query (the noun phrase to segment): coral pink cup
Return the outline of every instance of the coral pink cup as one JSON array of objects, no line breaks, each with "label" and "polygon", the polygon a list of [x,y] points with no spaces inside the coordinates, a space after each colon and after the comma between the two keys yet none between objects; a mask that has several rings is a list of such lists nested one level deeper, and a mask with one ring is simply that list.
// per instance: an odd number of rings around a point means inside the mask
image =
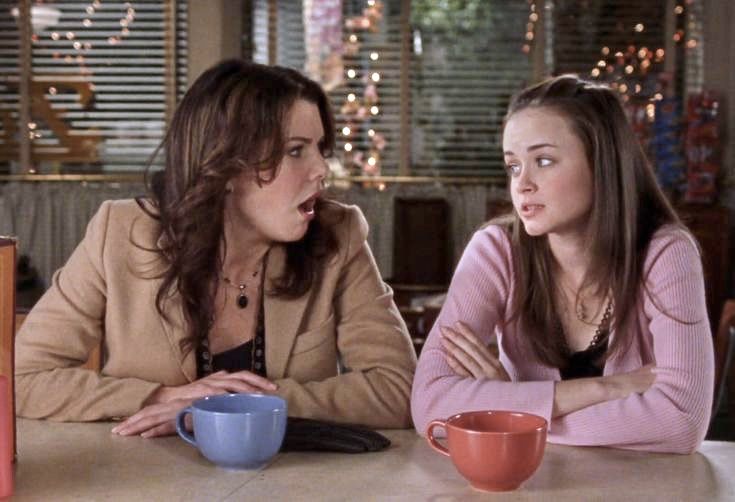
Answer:
[{"label": "coral pink cup", "polygon": [[[532,414],[506,411],[474,411],[457,414],[446,420],[434,420],[427,427],[427,439],[432,448],[445,455],[449,456],[460,474],[469,481],[474,488],[485,491],[509,491],[517,488],[534,473],[540,464],[545,450],[548,424],[544,418]],[[441,427],[446,430],[448,448],[439,443],[434,435],[434,427]]]}]

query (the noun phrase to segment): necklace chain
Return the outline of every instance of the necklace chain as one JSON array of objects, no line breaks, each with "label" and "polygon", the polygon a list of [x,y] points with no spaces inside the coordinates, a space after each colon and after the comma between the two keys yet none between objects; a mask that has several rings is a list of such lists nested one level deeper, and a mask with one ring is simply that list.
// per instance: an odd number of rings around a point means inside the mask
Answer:
[{"label": "necklace chain", "polygon": [[[607,303],[603,314],[599,324],[593,324],[579,317],[579,313],[575,312],[578,319],[586,324],[596,326],[594,334],[588,346],[585,350],[589,350],[597,346],[606,339],[609,334],[609,329],[613,311],[613,300],[611,297]],[[562,335],[562,340],[565,338],[563,337],[564,329],[562,323],[558,319],[559,326],[559,330]],[[563,343],[569,348],[565,341]]]},{"label": "necklace chain", "polygon": [[[562,281],[562,290],[567,292],[572,295],[574,303],[574,312],[577,319],[581,322],[590,326],[599,326],[593,322],[594,320],[600,312],[598,309],[591,318],[588,317],[587,312],[587,306],[585,305],[584,298],[580,293],[575,293],[573,288],[571,288]],[[565,300],[564,309],[568,312]],[[564,296],[566,300],[566,292]],[[602,308],[602,303],[599,308]]]},{"label": "necklace chain", "polygon": [[229,278],[227,276],[221,275],[221,279],[227,284],[241,290],[245,288],[248,282],[253,278],[257,277],[259,270],[255,270],[252,274],[250,279],[248,279],[248,281],[241,283],[237,283],[233,281]]},{"label": "necklace chain", "polygon": [[242,283],[236,283],[222,273],[220,276],[223,281],[226,285],[239,289],[239,293],[236,298],[235,303],[238,308],[242,309],[246,308],[249,302],[249,299],[245,292],[248,282],[258,276],[259,270],[260,269],[256,269],[252,274],[251,278],[247,281]]},{"label": "necklace chain", "polygon": [[609,333],[609,326],[612,313],[613,302],[611,298],[607,304],[601,320],[595,331],[595,333],[592,339],[588,348],[592,348],[598,345]]}]

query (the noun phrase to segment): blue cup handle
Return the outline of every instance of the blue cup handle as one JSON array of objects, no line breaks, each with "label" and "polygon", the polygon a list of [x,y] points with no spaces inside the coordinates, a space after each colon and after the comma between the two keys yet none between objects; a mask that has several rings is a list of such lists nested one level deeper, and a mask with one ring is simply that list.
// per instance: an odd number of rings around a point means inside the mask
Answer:
[{"label": "blue cup handle", "polygon": [[176,429],[179,436],[187,442],[193,446],[198,447],[193,435],[186,430],[185,423],[185,415],[193,412],[193,407],[188,407],[178,412],[176,419]]}]

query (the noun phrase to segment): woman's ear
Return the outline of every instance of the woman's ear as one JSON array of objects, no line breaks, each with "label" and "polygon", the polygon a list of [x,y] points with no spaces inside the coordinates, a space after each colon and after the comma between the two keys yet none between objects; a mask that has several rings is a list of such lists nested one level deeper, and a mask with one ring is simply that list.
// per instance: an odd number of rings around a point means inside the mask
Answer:
[{"label": "woman's ear", "polygon": [[227,182],[225,188],[225,192],[228,193],[228,194],[233,192],[234,190],[233,186],[231,182]]}]

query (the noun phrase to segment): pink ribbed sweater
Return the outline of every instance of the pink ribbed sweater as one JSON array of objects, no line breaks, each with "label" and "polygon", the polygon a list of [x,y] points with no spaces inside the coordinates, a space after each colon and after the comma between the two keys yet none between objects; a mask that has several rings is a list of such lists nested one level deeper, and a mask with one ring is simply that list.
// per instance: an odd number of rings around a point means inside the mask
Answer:
[{"label": "pink ribbed sweater", "polygon": [[[643,394],[633,394],[626,398],[597,404],[551,421],[555,384],[560,378],[558,369],[539,364],[521,341],[514,322],[500,328],[499,320],[506,319],[513,311],[512,300],[514,285],[511,244],[505,231],[497,226],[489,226],[475,233],[458,264],[442,309],[421,353],[412,389],[412,415],[417,430],[424,435],[429,421],[436,418],[444,419],[456,413],[469,410],[500,409],[531,412],[549,420],[549,441],[560,444],[606,446],[651,451],[686,453],[694,451],[704,438],[709,422],[713,390],[713,346],[707,317],[701,260],[692,239],[686,232],[670,226],[660,229],[653,237],[644,264],[644,276],[648,293],[644,292],[636,313],[634,342],[624,355],[608,360],[604,369],[605,375],[630,371],[652,362],[659,368],[654,385]],[[501,361],[513,381],[509,382],[458,377],[445,362],[438,326],[453,326],[460,319],[485,341],[497,334]]]}]

